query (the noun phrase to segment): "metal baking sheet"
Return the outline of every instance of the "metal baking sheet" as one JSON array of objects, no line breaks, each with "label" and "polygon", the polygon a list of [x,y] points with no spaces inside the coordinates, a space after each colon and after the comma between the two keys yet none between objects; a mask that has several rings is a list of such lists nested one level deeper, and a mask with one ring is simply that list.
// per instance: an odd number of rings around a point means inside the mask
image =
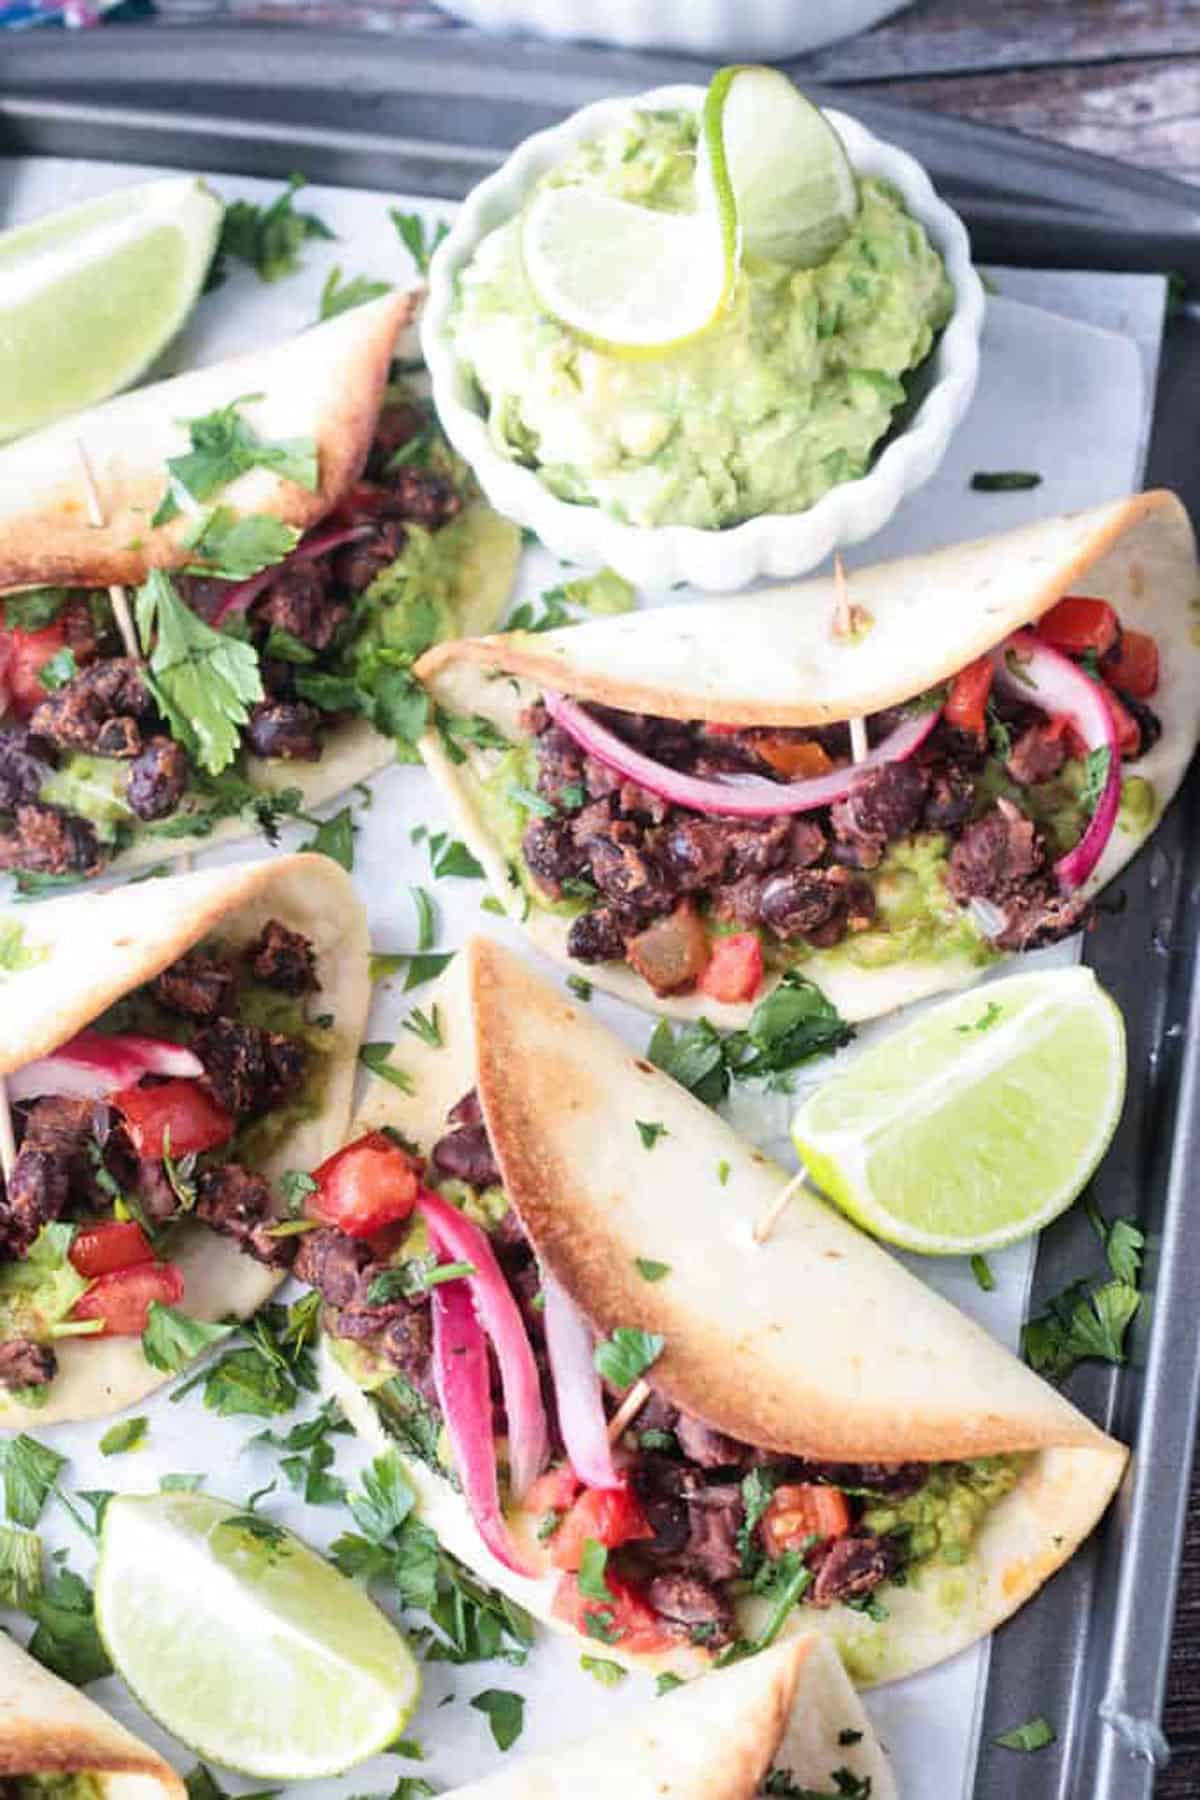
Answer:
[{"label": "metal baking sheet", "polygon": [[[1072,1394],[1137,1449],[1133,1483],[1103,1529],[1036,1603],[995,1638],[975,1795],[1140,1800],[1151,1791],[1200,1378],[1200,1354],[1185,1294],[1195,1286],[1195,1243],[1200,1201],[1189,1185],[1200,1112],[1200,1050],[1190,1024],[1197,1001],[1195,951],[1200,899],[1194,855],[1200,782],[1194,775],[1149,849],[1123,878],[1124,912],[1106,919],[1086,954],[1126,1012],[1133,1080],[1121,1130],[1096,1185],[1103,1209],[1136,1213],[1150,1236],[1145,1302],[1127,1369],[1081,1371]],[[338,34],[214,30],[125,30],[73,43],[70,57],[32,40],[0,52],[0,206],[15,165],[2,157],[32,151],[279,176],[299,164],[316,180],[459,196],[520,136],[590,98],[698,73],[676,60],[453,41],[387,40]],[[1117,269],[1200,270],[1200,223],[1193,195],[1169,181],[959,123],[855,101],[854,111],[920,156],[967,218],[980,253],[998,260]],[[1200,321],[1183,311],[1168,325],[1148,478],[1177,487],[1195,510],[1200,491],[1191,427],[1200,407]],[[1074,1214],[1043,1236],[1034,1276],[1033,1305],[1098,1259],[1086,1222]],[[987,1749],[991,1736],[1036,1710],[1055,1720],[1060,1745],[1031,1759]]]}]

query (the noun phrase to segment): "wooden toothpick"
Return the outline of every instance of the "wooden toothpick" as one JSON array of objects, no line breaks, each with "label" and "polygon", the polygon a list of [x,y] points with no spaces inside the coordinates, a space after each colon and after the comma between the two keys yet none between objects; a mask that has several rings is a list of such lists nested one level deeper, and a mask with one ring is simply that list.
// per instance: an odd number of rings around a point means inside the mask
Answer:
[{"label": "wooden toothpick", "polygon": [[[141,651],[129,606],[126,591],[122,586],[112,584],[107,588],[114,615],[127,655],[137,661],[141,661]],[[88,456],[81,440],[77,438],[75,442],[88,505],[89,522],[96,528],[103,527],[106,521]]]},{"label": "wooden toothpick", "polygon": [[651,1390],[645,1381],[639,1378],[628,1392],[617,1411],[609,1422],[607,1430],[610,1443],[614,1443],[621,1437],[628,1426],[650,1398]]},{"label": "wooden toothpick", "polygon": [[752,1235],[755,1243],[761,1245],[769,1239],[794,1195],[807,1181],[806,1171],[800,1170],[773,1199],[753,1227]]},{"label": "wooden toothpick", "polygon": [[0,1164],[6,1184],[10,1181],[17,1153],[10,1106],[8,1101],[7,1084],[4,1078],[0,1076]]}]

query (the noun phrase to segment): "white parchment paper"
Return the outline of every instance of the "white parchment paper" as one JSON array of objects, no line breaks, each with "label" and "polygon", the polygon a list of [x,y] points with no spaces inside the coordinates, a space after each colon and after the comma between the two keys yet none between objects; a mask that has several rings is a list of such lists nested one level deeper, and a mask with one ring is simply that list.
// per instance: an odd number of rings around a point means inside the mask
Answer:
[{"label": "white parchment paper", "polygon": [[[858,562],[997,531],[1052,512],[1095,504],[1138,485],[1144,465],[1164,313],[1165,280],[1156,276],[997,270],[985,331],[980,391],[938,474],[873,542],[852,552]],[[484,1717],[466,1703],[489,1685],[518,1689],[527,1696],[525,1731],[512,1757],[600,1728],[645,1695],[648,1684],[631,1677],[616,1691],[601,1688],[579,1668],[578,1652],[543,1632],[527,1667],[428,1665],[423,1700],[410,1729],[427,1750],[420,1766],[383,1757],[339,1780],[304,1785],[311,1800],[389,1793],[399,1772],[420,1773],[445,1788],[488,1771],[497,1757]],[[386,215],[389,204],[439,219],[452,211],[446,204],[362,191],[312,187],[298,203],[315,211],[337,232],[337,242],[305,245],[302,271],[270,287],[235,266],[223,288],[205,299],[157,373],[167,373],[276,340],[313,322],[328,270],[408,283],[417,273]],[[355,871],[378,948],[411,949],[416,934],[410,884],[432,886],[439,915],[438,947],[453,948],[471,929],[488,929],[519,942],[507,926],[479,910],[480,882],[430,879],[425,849],[409,840],[414,824],[446,825],[436,792],[422,770],[396,767],[372,780],[369,804],[353,799],[358,826]],[[209,1490],[239,1501],[277,1472],[271,1455],[244,1448],[262,1421],[213,1418],[195,1393],[176,1406],[165,1392],[149,1402],[149,1441],[142,1451],[110,1460],[99,1456],[97,1426],[47,1429],[45,1437],[72,1460],[65,1476],[72,1487],[151,1491],[165,1472],[204,1472]],[[930,1673],[872,1693],[868,1707],[895,1760],[902,1794],[927,1800],[966,1800],[972,1789],[988,1650],[983,1644]],[[0,163],[0,223],[9,224],[155,173],[140,167],[32,158]],[[964,1262],[921,1262],[918,1272],[1015,1348],[1034,1262],[1028,1245],[992,1257],[996,1291],[981,1293]],[[738,1128],[788,1159],[786,1100],[739,1091],[728,1109]],[[346,1527],[343,1508],[309,1508],[278,1489],[265,1509],[320,1548]],[[93,1694],[186,1771],[195,1759],[142,1714],[118,1680],[96,1684]],[[73,1568],[89,1573],[94,1547],[52,1501],[43,1524],[48,1547],[68,1550]],[[968,488],[972,471],[1020,468],[1038,471],[1042,484],[1028,492],[979,494]],[[634,1010],[598,996],[594,1006],[632,1045],[644,1047],[652,1021]],[[524,558],[517,598],[531,597],[563,577],[549,553],[531,549]],[[397,982],[380,986],[371,1037],[395,1038],[407,1005]],[[275,184],[218,176],[212,183],[224,196],[260,199],[277,191]],[[350,1480],[363,1459],[354,1439],[338,1439],[338,1471]],[[200,859],[225,862],[263,851],[257,843]],[[1042,956],[1072,961],[1076,950],[1067,945]],[[260,1785],[221,1775],[235,1793]],[[893,1027],[886,1022],[863,1031],[860,1044]],[[303,840],[303,830],[285,833],[285,849]],[[696,596],[676,592],[658,602],[681,603]],[[177,1622],[182,1636],[190,1629],[186,1608]]]}]

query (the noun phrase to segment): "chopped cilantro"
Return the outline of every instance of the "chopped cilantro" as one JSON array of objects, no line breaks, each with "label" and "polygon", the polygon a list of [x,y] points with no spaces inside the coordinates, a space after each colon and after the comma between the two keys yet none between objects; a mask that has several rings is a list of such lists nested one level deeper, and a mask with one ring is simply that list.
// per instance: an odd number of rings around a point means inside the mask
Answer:
[{"label": "chopped cilantro", "polygon": [[258,399],[259,395],[247,395],[205,416],[187,421],[190,440],[190,451],[167,460],[168,488],[150,523],[156,527],[175,517],[185,506],[204,502],[252,468],[263,467],[314,493],[319,486],[316,442],[310,438],[266,442],[257,437],[239,410],[244,401]]},{"label": "chopped cilantro", "polygon": [[854,1030],[815,984],[793,971],[786,972],[776,989],[756,1005],[745,1033],[734,1033],[725,1042],[732,1073],[739,1079],[767,1079],[772,1085],[786,1087],[788,1074],[799,1065],[840,1048],[853,1038]]},{"label": "chopped cilantro", "polygon": [[659,1358],[665,1346],[665,1339],[660,1335],[629,1327],[616,1327],[608,1338],[597,1344],[594,1353],[594,1364],[601,1377],[622,1392],[627,1389]]},{"label": "chopped cilantro", "polygon": [[593,984],[585,978],[572,974],[566,978],[566,988],[581,1002],[586,1003],[593,997]]},{"label": "chopped cilantro", "polygon": [[626,1677],[628,1671],[619,1664],[609,1659],[592,1656],[585,1653],[580,1656],[580,1666],[583,1671],[589,1673],[603,1686],[611,1688],[619,1685]]},{"label": "chopped cilantro", "polygon": [[296,1218],[302,1213],[304,1204],[309,1195],[317,1191],[317,1183],[309,1173],[299,1170],[287,1170],[279,1179],[278,1185],[290,1218]]},{"label": "chopped cilantro", "polygon": [[353,277],[343,282],[341,266],[335,266],[330,272],[323,286],[320,298],[318,318],[323,321],[381,297],[391,291],[391,283],[363,276]]},{"label": "chopped cilantro", "polygon": [[37,1525],[47,1498],[54,1489],[66,1458],[27,1434],[22,1433],[0,1445],[0,1486],[3,1492],[5,1515],[12,1523],[31,1529]]},{"label": "chopped cilantro", "polygon": [[989,1029],[1002,1015],[1002,1007],[996,1001],[989,1001],[977,1019],[955,1026],[956,1032],[960,1034],[981,1033]]},{"label": "chopped cilantro", "polygon": [[412,955],[408,960],[408,967],[402,990],[407,993],[439,976],[453,959],[454,951]]},{"label": "chopped cilantro", "polygon": [[387,1267],[372,1279],[367,1291],[367,1303],[371,1306],[385,1305],[400,1297],[412,1299],[421,1297],[435,1287],[448,1281],[467,1277],[476,1274],[476,1266],[467,1261],[438,1262],[435,1256],[430,1254]]},{"label": "chopped cilantro", "polygon": [[1032,1753],[1056,1742],[1056,1732],[1046,1719],[1038,1715],[999,1735],[993,1740],[998,1746],[1027,1753]]},{"label": "chopped cilantro", "polygon": [[302,849],[326,855],[348,872],[354,869],[354,836],[356,828],[351,809],[344,806],[339,812],[319,824],[312,839],[303,845]]},{"label": "chopped cilantro", "polygon": [[635,1124],[644,1149],[652,1150],[660,1139],[669,1134],[668,1130],[661,1122],[636,1120]]},{"label": "chopped cilantro", "polygon": [[639,1273],[645,1281],[655,1283],[665,1278],[671,1271],[671,1265],[651,1259],[639,1257],[634,1260]]},{"label": "chopped cilantro", "polygon": [[149,1422],[147,1416],[139,1416],[114,1424],[101,1438],[99,1444],[100,1453],[106,1457],[122,1454],[141,1448],[145,1443],[148,1436]]},{"label": "chopped cilantro", "polygon": [[147,671],[154,696],[179,742],[187,748],[204,770],[215,776],[227,768],[239,751],[241,727],[248,721],[250,706],[263,698],[263,689],[254,648],[212,629],[179,599],[169,577],[156,568],[137,594],[137,627],[143,647],[152,644]]},{"label": "chopped cilantro", "polygon": [[522,1733],[524,1721],[524,1697],[512,1691],[487,1688],[469,1702],[472,1708],[483,1713],[488,1719],[493,1738],[499,1750],[506,1751]]},{"label": "chopped cilantro", "polygon": [[407,1073],[390,1063],[388,1059],[395,1046],[391,1041],[376,1041],[362,1044],[359,1051],[359,1060],[373,1074],[385,1080],[405,1094],[411,1094],[414,1090],[412,1079]]},{"label": "chopped cilantro", "polygon": [[11,920],[0,920],[0,975],[18,972],[33,967],[46,960],[50,953],[49,946],[33,948],[26,945],[24,928],[19,922]]},{"label": "chopped cilantro", "polygon": [[410,888],[417,918],[417,952],[428,952],[432,947],[436,933],[436,915],[433,901],[427,890],[423,886],[415,885]]},{"label": "chopped cilantro", "polygon": [[276,200],[265,206],[239,199],[226,205],[214,265],[208,284],[210,289],[223,279],[225,259],[231,257],[252,267],[263,282],[274,282],[299,268],[301,246],[311,239],[332,240],[336,235],[317,215],[296,209],[293,204],[296,193],[307,184],[303,175],[293,174]]},{"label": "chopped cilantro", "polygon": [[579,1592],[587,1598],[608,1602],[615,1598],[605,1579],[608,1554],[607,1548],[591,1537],[583,1539],[577,1580]]},{"label": "chopped cilantro", "polygon": [[659,1674],[655,1680],[655,1687],[656,1697],[661,1697],[684,1685],[682,1678],[671,1672],[667,1671]]},{"label": "chopped cilantro", "polygon": [[313,1417],[296,1425],[282,1435],[267,1430],[257,1434],[250,1442],[286,1452],[280,1459],[280,1468],[291,1488],[308,1504],[338,1504],[346,1499],[346,1485],[340,1478],[330,1472],[335,1458],[335,1447],[329,1439],[350,1430],[335,1401],[327,1400]]},{"label": "chopped cilantro", "polygon": [[727,1185],[731,1171],[731,1166],[727,1159],[721,1159],[718,1163],[717,1172],[719,1185],[723,1187]]},{"label": "chopped cilantro", "polygon": [[46,586],[28,589],[3,596],[2,603],[4,629],[31,632],[42,629],[54,621],[71,598],[70,590],[59,587]]},{"label": "chopped cilantro", "polygon": [[[184,567],[187,573],[236,581],[243,580],[278,563],[297,546],[300,536],[300,530],[266,514],[237,515],[230,507],[219,505],[199,516],[184,534],[183,542],[190,559]],[[233,633],[224,634],[232,640]]]},{"label": "chopped cilantro", "polygon": [[1111,752],[1108,746],[1100,746],[1089,751],[1084,761],[1084,781],[1080,796],[1080,804],[1090,814],[1095,810],[1104,791],[1108,778],[1111,761]]},{"label": "chopped cilantro", "polygon": [[152,1367],[169,1374],[177,1374],[191,1361],[214,1344],[229,1336],[235,1327],[228,1323],[209,1323],[194,1319],[173,1307],[154,1301],[148,1307],[148,1322],[141,1336],[143,1355]]},{"label": "chopped cilantro", "polygon": [[36,1533],[7,1525],[0,1525],[0,1605],[29,1613],[42,1590],[42,1544]]},{"label": "chopped cilantro", "polygon": [[1027,1321],[1022,1333],[1022,1347],[1027,1360],[1037,1372],[1057,1380],[1064,1379],[1081,1360],[1094,1359],[1117,1364],[1125,1361],[1124,1341],[1126,1332],[1141,1302],[1138,1290],[1126,1281],[1115,1279],[1092,1291],[1080,1280],[1051,1300],[1045,1312]]},{"label": "chopped cilantro", "polygon": [[975,1279],[980,1289],[986,1292],[994,1291],[996,1285],[995,1278],[985,1256],[977,1253],[970,1257],[970,1266]]},{"label": "chopped cilantro", "polygon": [[427,274],[432,255],[449,232],[449,225],[444,221],[438,221],[432,228],[418,213],[406,213],[397,208],[389,208],[389,216],[396,231],[422,274]]},{"label": "chopped cilantro", "polygon": [[54,1569],[30,1609],[36,1628],[27,1646],[29,1653],[45,1667],[73,1685],[83,1686],[110,1673],[112,1666],[96,1630],[92,1590],[84,1580],[68,1568],[61,1565]]},{"label": "chopped cilantro", "polygon": [[41,686],[49,692],[53,692],[64,686],[78,674],[78,667],[74,653],[69,646],[64,646],[42,664],[38,672],[38,680]]},{"label": "chopped cilantro", "polygon": [[431,870],[435,878],[452,877],[468,879],[482,879],[485,875],[483,869],[475,857],[460,840],[452,839],[447,841],[444,834],[439,833],[429,839],[428,845]]},{"label": "chopped cilantro", "polygon": [[408,1017],[402,1023],[402,1028],[408,1031],[431,1048],[441,1048],[443,1044],[437,1006],[433,1005],[428,1015],[419,1008],[414,1008]]}]

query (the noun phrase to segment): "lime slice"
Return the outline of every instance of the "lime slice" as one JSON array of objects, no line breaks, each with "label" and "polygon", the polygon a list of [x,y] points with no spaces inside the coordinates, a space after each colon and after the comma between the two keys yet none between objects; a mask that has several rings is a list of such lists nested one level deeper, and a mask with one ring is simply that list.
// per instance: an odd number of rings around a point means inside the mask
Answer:
[{"label": "lime slice", "polygon": [[701,119],[701,151],[698,186],[711,189],[721,216],[735,215],[743,252],[798,267],[810,267],[825,261],[848,234],[859,209],[857,181],[840,138],[819,110],[779,71],[761,66],[735,66],[720,70],[710,82]]},{"label": "lime slice", "polygon": [[845,1074],[826,1083],[801,1106],[793,1122],[793,1139],[813,1182],[861,1227],[890,1243],[928,1255],[984,1251],[1030,1235],[1065,1210],[1083,1189],[1111,1141],[1123,1104],[1126,1061],[1122,1015],[1086,968],[1025,974],[956,996],[864,1053]]},{"label": "lime slice", "polygon": [[283,1529],[213,1497],[183,1492],[113,1498],[105,1512],[95,1586],[96,1620],[111,1661],[145,1709],[201,1757],[262,1779],[303,1780],[338,1773],[382,1751],[403,1729],[419,1697],[420,1673],[408,1644],[359,1588]]},{"label": "lime slice", "polygon": [[539,189],[522,217],[521,248],[526,275],[542,309],[596,348],[626,354],[667,352],[703,332],[725,310],[736,275],[735,239],[711,207],[695,213],[675,214],[634,205],[589,186],[552,186]]},{"label": "lime slice", "polygon": [[99,401],[136,380],[184,323],[199,296],[216,244],[222,216],[221,201],[197,179],[185,178],[141,183],[0,234],[0,443]]}]

